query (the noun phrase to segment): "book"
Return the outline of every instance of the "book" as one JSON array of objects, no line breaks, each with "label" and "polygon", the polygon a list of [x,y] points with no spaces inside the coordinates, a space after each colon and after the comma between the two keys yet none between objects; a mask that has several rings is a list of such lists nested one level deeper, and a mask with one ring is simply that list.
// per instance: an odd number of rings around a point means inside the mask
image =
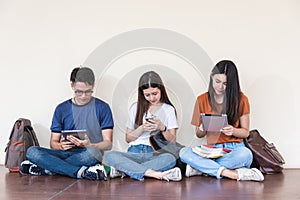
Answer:
[{"label": "book", "polygon": [[203,157],[208,158],[218,158],[224,156],[226,154],[231,152],[232,151],[226,148],[218,148],[212,145],[199,145],[201,146],[196,146],[192,148],[192,151],[197,154]]}]

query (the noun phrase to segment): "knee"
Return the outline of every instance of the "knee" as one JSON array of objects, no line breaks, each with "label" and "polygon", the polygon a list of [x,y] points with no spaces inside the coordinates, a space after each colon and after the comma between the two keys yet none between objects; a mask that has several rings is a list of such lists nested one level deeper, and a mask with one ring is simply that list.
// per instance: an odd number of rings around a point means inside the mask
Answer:
[{"label": "knee", "polygon": [[165,161],[166,160],[169,161],[171,164],[172,162],[176,163],[176,159],[175,156],[171,155],[173,154],[167,153],[165,153],[161,155]]},{"label": "knee", "polygon": [[92,157],[97,158],[99,160],[100,159],[101,161],[102,157],[102,151],[99,149],[95,147],[87,147],[87,151],[88,151],[91,156],[92,154]]},{"label": "knee", "polygon": [[190,150],[190,148],[189,147],[185,147],[181,149],[179,153],[180,160],[181,159],[185,159],[189,157],[188,154],[188,153]]},{"label": "knee", "polygon": [[115,161],[119,159],[120,158],[119,156],[119,152],[115,151],[108,151],[110,152],[106,152],[104,155],[103,161],[108,164],[109,164],[113,161]]},{"label": "knee", "polygon": [[98,163],[102,161],[102,151],[99,149],[95,147],[87,147],[86,151],[85,152],[81,154],[81,160],[86,163],[88,164],[86,165],[93,165]]},{"label": "knee", "polygon": [[238,151],[239,152],[238,155],[240,160],[249,160],[247,161],[252,162],[253,156],[251,151],[246,147],[241,147],[243,148],[239,148]]},{"label": "knee", "polygon": [[36,146],[32,146],[28,148],[26,154],[27,159],[30,160],[33,158],[36,158],[38,156],[40,147]]}]

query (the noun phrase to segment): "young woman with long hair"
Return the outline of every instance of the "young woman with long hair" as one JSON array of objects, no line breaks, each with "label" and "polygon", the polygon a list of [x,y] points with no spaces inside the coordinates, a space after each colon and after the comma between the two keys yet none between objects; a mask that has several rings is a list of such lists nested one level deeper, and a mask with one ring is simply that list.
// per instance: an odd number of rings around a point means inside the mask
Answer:
[{"label": "young woman with long hair", "polygon": [[123,152],[115,151],[107,152],[104,158],[106,164],[111,166],[110,176],[115,177],[124,173],[134,179],[140,180],[144,180],[144,177],[150,177],[158,179],[177,181],[181,180],[181,172],[179,168],[175,167],[176,159],[173,155],[168,153],[158,154],[154,152],[150,144],[149,139],[150,135],[161,130],[165,138],[170,141],[176,141],[176,131],[178,127],[175,108],[169,99],[164,85],[159,75],[155,71],[150,71],[143,74],[139,80],[138,93],[138,101],[132,105],[129,111],[129,118],[126,125],[127,126],[126,135],[126,142],[130,144],[127,152]]},{"label": "young woman with long hair", "polygon": [[[198,175],[202,173],[219,178],[224,177],[239,180],[247,180],[262,181],[265,179],[259,170],[254,168],[250,169],[253,157],[251,152],[244,144],[243,139],[248,137],[249,133],[249,125],[250,121],[249,117],[250,111],[250,106],[247,98],[241,90],[239,82],[238,72],[234,63],[229,60],[222,60],[216,64],[211,73],[208,91],[197,97],[192,118],[191,124],[196,126],[196,134],[198,138],[206,137],[207,141],[207,144],[220,148],[226,148],[232,151],[219,158],[214,159],[202,157],[193,152],[190,147],[183,148],[180,152],[180,157],[181,161],[187,163],[186,176]],[[212,114],[227,114],[228,120],[228,125],[224,127],[218,132],[203,131],[202,121],[200,115],[201,113]]]}]

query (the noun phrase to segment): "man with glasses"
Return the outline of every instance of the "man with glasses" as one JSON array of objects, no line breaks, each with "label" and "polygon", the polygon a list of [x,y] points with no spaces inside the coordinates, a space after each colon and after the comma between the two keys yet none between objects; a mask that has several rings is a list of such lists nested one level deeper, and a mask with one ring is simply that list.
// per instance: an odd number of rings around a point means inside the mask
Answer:
[{"label": "man with glasses", "polygon": [[[50,149],[41,147],[34,146],[29,148],[26,155],[28,160],[22,162],[20,168],[20,174],[42,175],[47,174],[49,175],[58,174],[69,176],[75,178],[83,178],[91,180],[106,180],[106,173],[104,168],[101,164],[103,152],[112,148],[113,119],[111,110],[108,104],[101,100],[92,96],[95,79],[93,71],[89,68],[85,67],[73,68],[70,79],[71,83],[71,87],[74,92],[74,97],[59,104],[55,110],[52,121],[51,130]],[[66,138],[62,137],[62,132],[67,131],[80,131],[85,131],[84,135],[79,138],[72,135],[67,135]]]}]

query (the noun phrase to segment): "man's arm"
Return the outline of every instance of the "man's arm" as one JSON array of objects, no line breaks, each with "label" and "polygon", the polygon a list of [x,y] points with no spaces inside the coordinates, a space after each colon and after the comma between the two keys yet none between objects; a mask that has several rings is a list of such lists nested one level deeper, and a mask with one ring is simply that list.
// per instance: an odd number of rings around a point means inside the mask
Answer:
[{"label": "man's arm", "polygon": [[71,142],[64,140],[66,141],[61,141],[61,134],[59,133],[52,132],[51,134],[50,143],[50,147],[54,149],[66,150],[70,149],[74,147],[74,144]]},{"label": "man's arm", "polygon": [[73,144],[77,146],[85,148],[89,146],[93,146],[101,150],[107,151],[105,150],[111,150],[112,146],[112,136],[113,130],[111,129],[104,129],[106,130],[102,130],[103,141],[96,143],[91,143],[87,135],[84,136],[86,137],[82,140],[75,137],[71,135],[70,135],[66,138]]},{"label": "man's arm", "polygon": [[60,140],[61,135],[60,133],[56,133],[52,132],[51,134],[50,143],[50,147],[56,149],[61,149],[61,145]]},{"label": "man's arm", "polygon": [[90,144],[90,145],[98,148],[98,149],[106,151],[107,150],[111,150],[112,148],[112,141],[113,129],[104,129],[106,130],[102,130],[103,141],[102,141],[98,143]]}]

